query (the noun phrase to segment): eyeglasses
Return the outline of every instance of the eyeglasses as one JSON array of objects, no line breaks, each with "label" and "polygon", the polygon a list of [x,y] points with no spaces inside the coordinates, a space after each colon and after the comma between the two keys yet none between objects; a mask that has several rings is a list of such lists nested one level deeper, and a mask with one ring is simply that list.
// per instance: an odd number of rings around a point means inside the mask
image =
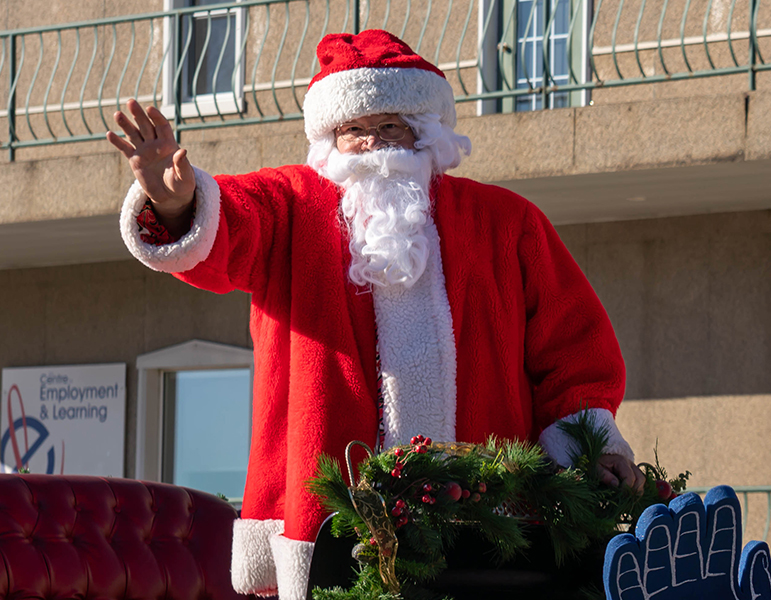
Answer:
[{"label": "eyeglasses", "polygon": [[409,126],[398,120],[392,121],[385,121],[373,127],[365,127],[357,123],[345,123],[337,127],[338,137],[349,143],[362,142],[369,136],[371,130],[375,130],[379,139],[384,142],[394,142],[402,140],[410,129]]}]

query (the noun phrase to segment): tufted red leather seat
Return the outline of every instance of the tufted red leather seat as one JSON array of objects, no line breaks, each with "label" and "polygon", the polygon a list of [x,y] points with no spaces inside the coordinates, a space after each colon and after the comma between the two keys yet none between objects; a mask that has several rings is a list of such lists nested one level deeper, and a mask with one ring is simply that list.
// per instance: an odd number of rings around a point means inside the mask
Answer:
[{"label": "tufted red leather seat", "polygon": [[232,524],[237,514],[229,504],[209,494],[166,484],[96,477],[0,474],[0,600],[50,599],[107,600],[235,600],[242,597],[233,590],[230,579]]}]

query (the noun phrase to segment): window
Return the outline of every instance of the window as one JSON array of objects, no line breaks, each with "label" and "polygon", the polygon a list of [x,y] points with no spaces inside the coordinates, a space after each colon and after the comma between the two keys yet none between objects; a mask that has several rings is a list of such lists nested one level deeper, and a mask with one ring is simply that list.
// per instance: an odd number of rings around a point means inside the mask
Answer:
[{"label": "window", "polygon": [[[569,77],[567,62],[567,46],[570,0],[519,0],[517,8],[517,48],[519,55],[515,68],[517,89],[542,86],[544,82],[544,51],[546,48],[551,79],[549,83],[554,85],[567,84]],[[532,94],[516,98],[515,111],[521,111],[543,109],[544,94]],[[559,108],[569,106],[568,92],[557,92],[548,95],[549,108]],[[548,43],[544,45],[544,36],[549,19],[553,18]]]},{"label": "window", "polygon": [[[548,87],[584,82],[587,75],[585,50],[588,36],[588,0],[484,0],[480,4],[480,34],[485,35],[481,46],[479,91],[505,90],[526,90],[544,86],[544,66],[548,64]],[[588,91],[562,91],[558,90],[547,94],[540,92],[495,100],[481,100],[478,105],[478,113],[529,111],[545,108],[556,108],[585,105],[588,100]]]},{"label": "window", "polygon": [[182,13],[177,17],[167,17],[165,24],[165,43],[170,48],[166,55],[164,85],[164,113],[169,117],[173,116],[178,103],[183,118],[241,112],[243,108],[244,59],[242,51],[244,36],[244,9],[212,9],[208,6],[224,3],[228,0],[165,0],[165,10],[198,7],[202,9]]},{"label": "window", "polygon": [[162,477],[163,481],[214,493],[220,493],[230,498],[242,496],[246,477],[250,436],[250,397],[251,381],[249,368],[235,369],[178,370],[163,372],[163,456]]},{"label": "window", "polygon": [[251,396],[253,373],[252,350],[192,339],[188,342],[137,357],[138,382],[135,478],[163,481],[225,495],[232,500],[242,496],[249,453],[251,425]]}]

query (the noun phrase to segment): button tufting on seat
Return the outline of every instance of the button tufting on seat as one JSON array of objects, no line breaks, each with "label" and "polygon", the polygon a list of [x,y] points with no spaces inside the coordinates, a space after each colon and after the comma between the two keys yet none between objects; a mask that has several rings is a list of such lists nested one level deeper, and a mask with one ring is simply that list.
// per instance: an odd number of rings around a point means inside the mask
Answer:
[{"label": "button tufting on seat", "polygon": [[[161,600],[165,598],[200,598],[204,600],[257,600],[236,595],[232,587],[229,570],[234,510],[214,497],[168,484],[80,476],[0,475],[0,497],[3,505],[0,514],[10,518],[0,519],[0,556],[0,598],[34,597],[38,599],[77,598],[81,600]],[[195,537],[190,535],[190,520],[187,514],[192,503],[197,513]],[[199,579],[212,587],[204,597],[197,593]],[[193,499],[185,502],[185,494]]]}]

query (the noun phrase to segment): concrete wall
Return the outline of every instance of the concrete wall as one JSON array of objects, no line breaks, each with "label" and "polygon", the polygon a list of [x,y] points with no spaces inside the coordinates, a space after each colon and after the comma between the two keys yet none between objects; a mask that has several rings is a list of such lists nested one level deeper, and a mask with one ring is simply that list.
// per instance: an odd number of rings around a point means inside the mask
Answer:
[{"label": "concrete wall", "polygon": [[771,210],[725,214],[559,227],[559,232],[597,290],[613,322],[628,366],[627,399],[619,412],[618,423],[641,459],[652,462],[657,439],[661,461],[673,474],[691,469],[694,485],[765,485],[771,480],[769,423],[771,414]]},{"label": "concrete wall", "polygon": [[121,362],[127,363],[126,476],[134,476],[137,383],[135,362],[137,355],[193,339],[200,339],[248,348],[251,344],[248,328],[249,303],[247,294],[236,292],[223,296],[195,289],[167,275],[155,272],[134,261],[63,267],[0,271],[0,368],[27,366]]}]

